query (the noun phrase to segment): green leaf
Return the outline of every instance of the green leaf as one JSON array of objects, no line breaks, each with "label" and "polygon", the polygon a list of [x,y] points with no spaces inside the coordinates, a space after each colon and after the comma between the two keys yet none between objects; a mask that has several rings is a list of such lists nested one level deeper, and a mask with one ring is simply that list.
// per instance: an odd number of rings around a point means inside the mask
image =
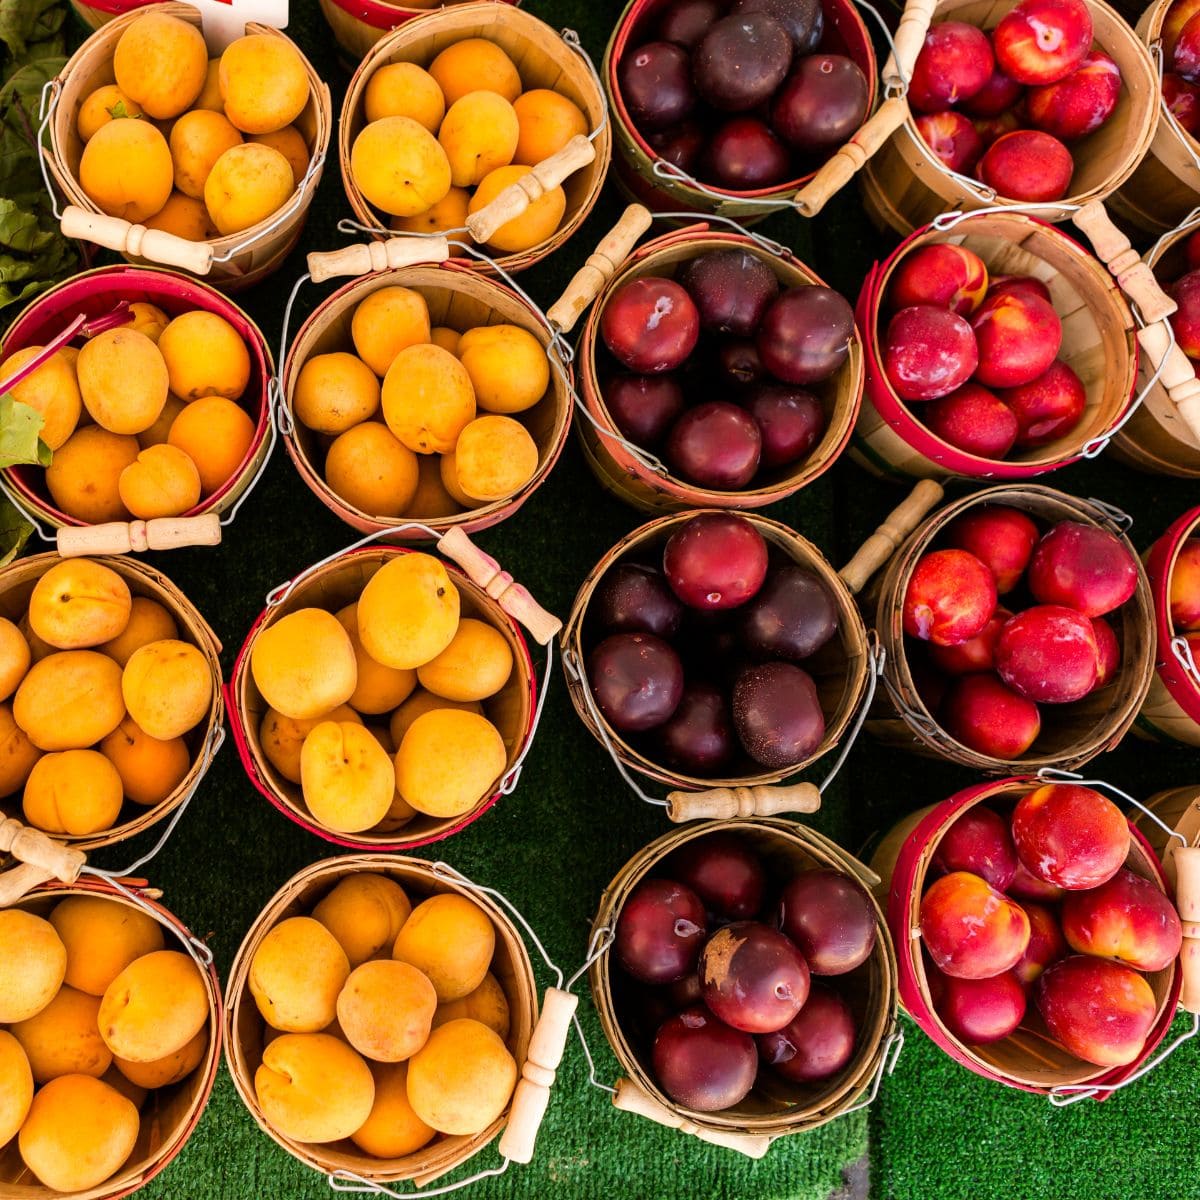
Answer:
[{"label": "green leaf", "polygon": [[25,516],[6,498],[0,497],[0,567],[6,566],[15,559],[35,529]]},{"label": "green leaf", "polygon": [[66,14],[65,6],[54,0],[0,0],[0,39],[14,60],[26,57],[30,45],[51,40],[59,34]]},{"label": "green leaf", "polygon": [[43,415],[31,406],[15,400],[11,392],[0,392],[0,469],[25,464],[48,466],[51,460],[51,452],[39,436],[44,423]]}]

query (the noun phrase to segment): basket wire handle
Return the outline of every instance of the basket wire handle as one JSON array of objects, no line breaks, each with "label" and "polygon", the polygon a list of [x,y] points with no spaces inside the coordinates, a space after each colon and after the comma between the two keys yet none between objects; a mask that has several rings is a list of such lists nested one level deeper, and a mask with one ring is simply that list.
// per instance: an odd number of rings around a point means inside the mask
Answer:
[{"label": "basket wire handle", "polygon": [[60,79],[56,77],[46,82],[41,90],[39,104],[39,125],[37,133],[37,151],[42,179],[50,201],[52,214],[55,220],[61,222],[63,214],[58,205],[58,194],[51,180],[48,165],[49,156],[45,146],[45,139],[50,123],[61,97],[62,84]]},{"label": "basket wire handle", "polygon": [[902,1027],[897,1024],[884,1042],[879,1063],[874,1074],[868,1094],[856,1103],[837,1115],[843,1117],[870,1107],[878,1096],[884,1077],[893,1075],[905,1042],[905,1035]]},{"label": "basket wire handle", "polygon": [[1200,670],[1195,659],[1190,641],[1184,636],[1180,635],[1172,638],[1170,645],[1172,654],[1190,680],[1194,687],[1200,688]]}]

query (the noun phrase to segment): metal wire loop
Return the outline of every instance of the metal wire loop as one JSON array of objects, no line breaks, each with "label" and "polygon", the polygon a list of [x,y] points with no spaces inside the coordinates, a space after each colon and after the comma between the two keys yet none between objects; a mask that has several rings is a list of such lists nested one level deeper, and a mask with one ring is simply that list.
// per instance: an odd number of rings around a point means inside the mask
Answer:
[{"label": "metal wire loop", "polygon": [[1086,778],[1083,773],[1050,767],[1042,767],[1037,773],[1037,778],[1047,782],[1067,782],[1098,789],[1104,790],[1140,811],[1170,838],[1178,839],[1183,846],[1188,846],[1187,839],[1177,831],[1167,825],[1155,812],[1126,792],[1104,780]]},{"label": "metal wire loop", "polygon": [[781,243],[746,227],[734,219],[722,214],[701,214],[682,211],[657,212],[653,214],[656,219],[674,219],[708,223],[716,222],[732,229],[739,234],[748,238],[772,255],[780,257],[795,258],[793,251]]},{"label": "metal wire loop", "polygon": [[554,638],[545,644],[546,657],[541,688],[532,722],[523,747],[513,766],[504,776],[499,790],[502,795],[510,795],[515,789],[522,772],[525,760],[532,749],[542,717],[553,674],[554,652]]},{"label": "metal wire loop", "polygon": [[264,237],[274,232],[285,224],[293,217],[305,200],[313,180],[323,167],[324,161],[324,152],[318,152],[311,160],[304,176],[297,187],[290,201],[281,209],[275,215],[266,226],[240,241],[229,249],[212,258],[213,264],[230,262],[238,255],[251,248]]},{"label": "metal wire loop", "polygon": [[1196,662],[1190,641],[1184,636],[1175,636],[1170,643],[1171,652],[1190,679],[1194,686],[1200,687],[1200,670]]},{"label": "metal wire loop", "polygon": [[877,687],[886,662],[886,650],[879,642],[875,630],[869,633],[868,663],[869,667],[867,683],[858,711],[850,728],[839,746],[839,752],[831,768],[817,789],[823,794],[838,774],[848,757],[862,730],[877,692]]},{"label": "metal wire loop", "polygon": [[1110,524],[1120,533],[1127,533],[1134,523],[1132,516],[1113,504],[1089,496],[1087,502],[1099,509]]},{"label": "metal wire loop", "polygon": [[933,228],[942,232],[948,231],[968,217],[1000,214],[1017,214],[1026,213],[1033,214],[1043,210],[1075,212],[1079,210],[1079,205],[1066,205],[1059,203],[1031,203],[996,205],[968,210],[958,210],[941,214],[933,219],[930,223]]},{"label": "metal wire loop", "polygon": [[902,1027],[897,1026],[889,1036],[886,1043],[868,1093],[863,1099],[837,1115],[842,1117],[869,1107],[877,1097],[884,1077],[893,1074],[905,1042],[905,1035]]},{"label": "metal wire loop", "polygon": [[[61,221],[63,215],[59,208],[57,193],[50,177],[47,154],[44,146],[45,135],[61,96],[61,82],[55,77],[44,84],[40,94],[39,105],[39,122],[36,151],[43,182],[50,200],[52,212],[56,221]],[[47,93],[51,96],[47,102]]]},{"label": "metal wire loop", "polygon": [[485,1179],[506,1174],[511,1160],[503,1158],[500,1166],[482,1170],[457,1182],[433,1188],[421,1188],[416,1191],[402,1192],[366,1178],[345,1169],[339,1169],[327,1175],[328,1184],[333,1191],[346,1194],[369,1194],[396,1197],[418,1196],[423,1197],[439,1196],[454,1192]]},{"label": "metal wire loop", "polygon": [[[570,28],[565,28],[560,31],[560,35],[565,44],[578,54],[584,61],[600,96],[604,95],[605,90],[593,59],[584,47],[576,31]],[[605,103],[600,120],[593,131],[587,135],[589,141],[595,141],[607,126],[608,122],[608,107]]]}]

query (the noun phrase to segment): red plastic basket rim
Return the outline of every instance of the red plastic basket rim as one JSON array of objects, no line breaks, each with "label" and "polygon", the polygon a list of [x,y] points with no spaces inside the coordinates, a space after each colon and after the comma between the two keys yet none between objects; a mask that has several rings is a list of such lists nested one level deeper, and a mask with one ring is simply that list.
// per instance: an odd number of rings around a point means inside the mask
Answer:
[{"label": "red plastic basket rim", "polygon": [[1147,556],[1146,567],[1153,595],[1155,629],[1158,651],[1157,671],[1160,679],[1173,699],[1191,720],[1200,724],[1200,689],[1186,673],[1170,648],[1174,633],[1168,587],[1172,571],[1182,545],[1200,523],[1200,506],[1188,510],[1173,523],[1151,548]]}]

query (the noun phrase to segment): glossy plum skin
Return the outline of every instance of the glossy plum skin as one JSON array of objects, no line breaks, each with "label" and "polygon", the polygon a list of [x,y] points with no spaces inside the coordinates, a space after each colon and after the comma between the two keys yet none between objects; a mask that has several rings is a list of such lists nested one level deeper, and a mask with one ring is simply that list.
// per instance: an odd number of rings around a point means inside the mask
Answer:
[{"label": "glossy plum skin", "polygon": [[688,120],[662,130],[646,132],[646,141],[658,157],[690,174],[694,172],[707,142],[707,136],[702,126],[694,121]]},{"label": "glossy plum skin", "polygon": [[652,376],[633,374],[620,374],[607,381],[603,387],[604,402],[619,432],[638,446],[653,450],[661,445],[671,427],[685,409],[684,392],[677,379],[667,375]]},{"label": "glossy plum skin", "polygon": [[739,921],[749,920],[759,913],[763,905],[767,882],[762,862],[741,839],[732,834],[717,832],[689,841],[671,854],[663,864],[663,871],[692,889],[712,912],[723,918]]},{"label": "glossy plum skin", "polygon": [[959,816],[942,837],[933,858],[933,863],[940,871],[949,872],[958,870],[969,871],[980,876],[999,891],[1006,891],[1015,876],[1018,860],[1008,824],[998,813],[978,803]]},{"label": "glossy plum skin", "polygon": [[1069,365],[1055,360],[1044,373],[1025,385],[1000,391],[999,395],[1016,416],[1019,430],[1016,444],[1018,448],[1030,448],[1044,445],[1068,434],[1078,425],[1085,411],[1087,396],[1083,383]]},{"label": "glossy plum skin", "polygon": [[789,663],[771,662],[746,669],[737,679],[731,696],[735,729],[744,750],[757,763],[770,769],[793,767],[813,754],[825,735],[825,721],[815,683],[805,670]]},{"label": "glossy plum skin", "polygon": [[683,694],[683,669],[677,653],[666,641],[651,634],[637,633],[618,633],[610,636],[598,644],[588,657],[588,675],[590,685],[600,711],[612,726],[620,732],[644,732],[663,724],[674,712]]},{"label": "glossy plum skin", "polygon": [[721,386],[740,391],[747,389],[764,379],[765,371],[754,342],[749,339],[734,338],[724,340],[717,349],[715,367]]},{"label": "glossy plum skin", "polygon": [[702,328],[708,331],[748,338],[753,336],[768,307],[780,292],[779,281],[767,262],[740,247],[706,252],[682,264],[676,278],[692,298],[698,310]]},{"label": "glossy plum skin", "polygon": [[699,314],[689,295],[678,283],[666,278],[646,276],[629,282],[616,290],[605,305],[600,322],[601,335],[610,352],[629,370],[642,374],[655,374],[676,369],[686,360],[696,346],[700,330]]},{"label": "glossy plum skin", "polygon": [[802,389],[772,382],[762,382],[755,386],[743,404],[760,429],[762,439],[761,466],[769,469],[789,466],[807,458],[822,438],[827,427],[825,411],[816,396]]},{"label": "glossy plum skin", "polygon": [[742,489],[750,484],[758,470],[761,456],[762,437],[757,423],[743,408],[725,401],[710,401],[687,410],[675,423],[666,440],[665,453],[668,463],[677,474],[703,487],[726,491]]},{"label": "glossy plum skin", "polygon": [[975,336],[967,319],[948,310],[926,305],[915,305],[898,311],[889,322],[884,339],[883,366],[888,382],[899,397],[907,401],[929,401],[950,394],[968,382],[978,366],[978,350]]},{"label": "glossy plum skin", "polygon": [[638,128],[647,131],[667,128],[678,123],[688,116],[696,105],[696,96],[692,80],[688,55],[682,48],[667,41],[647,43],[626,55],[618,68],[618,79],[621,95],[631,118]]},{"label": "glossy plum skin", "polygon": [[773,1033],[759,1035],[756,1039],[761,1059],[783,1078],[796,1083],[815,1083],[831,1078],[846,1068],[853,1056],[857,1033],[853,1017],[847,1004],[833,989],[819,982],[813,982],[808,999],[801,1011],[788,1025]]},{"label": "glossy plum skin", "polygon": [[820,154],[847,142],[861,126],[867,116],[869,101],[869,88],[865,75],[854,61],[841,54],[810,55],[797,64],[772,103],[771,122],[778,135],[795,150],[807,154]]},{"label": "glossy plum skin", "polygon": [[766,102],[784,80],[792,61],[793,47],[790,37],[782,25],[766,12],[735,14],[717,20],[702,38],[691,55],[693,79],[698,93],[713,107],[722,111],[738,113],[753,109]]},{"label": "glossy plum skin", "polygon": [[663,566],[669,585],[683,603],[692,608],[711,611],[738,607],[756,594],[766,577],[768,562],[767,546],[761,534],[748,520],[735,514],[710,512],[698,514],[680,526],[668,541],[664,550]]},{"label": "glossy plum skin", "polygon": [[778,931],[758,922],[742,921],[723,927],[710,937],[701,954],[699,972],[704,1002],[717,1017],[732,1027],[750,1033],[771,1033],[788,1024],[802,1008],[809,994],[810,976],[808,965],[794,944]]},{"label": "glossy plum skin", "polygon": [[659,38],[690,50],[696,46],[710,27],[721,16],[722,6],[718,0],[675,0],[665,10],[659,21],[657,30]]},{"label": "glossy plum skin", "polygon": [[1026,992],[1012,970],[986,979],[961,979],[930,971],[930,982],[935,1001],[935,1010],[949,1031],[960,1040],[972,1044],[985,1044],[1001,1040],[1015,1031],[1023,1020],[1026,1009]]},{"label": "glossy plum skin", "polygon": [[703,159],[704,168],[718,185],[734,191],[750,191],[774,186],[788,178],[790,162],[787,150],[767,125],[753,116],[740,116],[727,121],[716,129],[709,140]]},{"label": "glossy plum skin", "polygon": [[637,885],[623,904],[616,926],[614,950],[622,967],[639,982],[655,985],[670,984],[695,969],[705,942],[705,915],[703,903],[689,888],[670,880],[648,878]]},{"label": "glossy plum skin", "polygon": [[828,379],[846,361],[854,334],[854,315],[849,303],[836,291],[821,284],[791,289],[783,293],[767,309],[757,335],[757,346],[764,365],[779,381],[804,386]]},{"label": "glossy plum skin", "polygon": [[666,762],[690,775],[703,778],[718,776],[736,757],[737,745],[726,699],[722,690],[707,682],[686,683],[680,702],[671,717],[656,731],[655,739]]},{"label": "glossy plum skin", "polygon": [[663,1091],[678,1104],[702,1112],[718,1111],[734,1107],[751,1091],[757,1074],[758,1056],[753,1036],[731,1028],[720,1021],[702,1005],[696,1005],[669,1019],[660,1028],[653,1045],[652,1058],[653,1073]]},{"label": "glossy plum skin", "polygon": [[921,415],[925,424],[936,437],[968,454],[991,460],[1002,460],[1015,445],[1019,432],[1018,420],[1011,409],[996,395],[980,385],[968,383],[948,395],[932,401],[923,407]]},{"label": "glossy plum skin", "polygon": [[824,13],[818,0],[737,0],[730,11],[734,14],[765,12],[779,22],[789,33],[797,56],[814,53],[821,41],[824,30]]},{"label": "glossy plum skin", "polygon": [[671,591],[660,571],[654,567],[632,562],[618,562],[608,569],[595,590],[591,603],[593,615],[606,633],[649,633],[668,640],[672,639],[679,631],[684,606]]},{"label": "glossy plum skin", "polygon": [[859,967],[870,957],[876,942],[876,914],[868,894],[862,886],[842,873],[824,869],[801,871],[785,885],[780,896],[779,921],[781,931],[798,947],[813,975],[828,976],[842,975]]},{"label": "glossy plum skin", "polygon": [[758,593],[739,613],[738,635],[749,653],[759,657],[801,661],[815,653],[837,633],[839,621],[837,604],[830,590],[816,574],[798,565],[790,564],[772,570]]}]

